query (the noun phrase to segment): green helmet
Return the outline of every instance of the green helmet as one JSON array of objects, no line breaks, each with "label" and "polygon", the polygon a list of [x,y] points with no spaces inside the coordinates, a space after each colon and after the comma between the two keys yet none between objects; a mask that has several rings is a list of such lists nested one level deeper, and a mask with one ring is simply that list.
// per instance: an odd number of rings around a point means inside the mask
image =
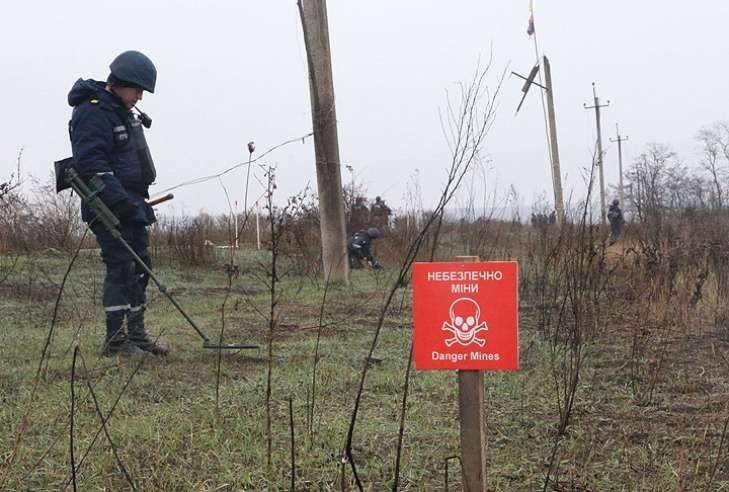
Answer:
[{"label": "green helmet", "polygon": [[115,58],[110,65],[111,74],[109,78],[109,82],[115,82],[128,87],[135,87],[143,89],[153,94],[154,92],[157,75],[157,71],[152,61],[145,55],[137,51],[130,50],[122,53]]}]

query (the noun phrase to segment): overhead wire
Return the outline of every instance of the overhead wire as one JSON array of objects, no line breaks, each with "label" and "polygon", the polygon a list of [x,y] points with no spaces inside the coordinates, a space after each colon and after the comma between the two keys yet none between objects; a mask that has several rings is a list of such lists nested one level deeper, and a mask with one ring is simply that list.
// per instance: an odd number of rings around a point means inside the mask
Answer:
[{"label": "overhead wire", "polygon": [[198,184],[215,179],[217,179],[230,172],[236,169],[253,164],[272,152],[280,148],[295,142],[300,142],[305,143],[306,138],[313,136],[313,132],[310,132],[300,137],[287,140],[270,148],[254,159],[249,159],[248,161],[234,165],[218,173],[211,175],[196,178],[191,180],[185,181],[171,187],[156,192],[156,195],[161,195],[185,186],[188,186]]}]

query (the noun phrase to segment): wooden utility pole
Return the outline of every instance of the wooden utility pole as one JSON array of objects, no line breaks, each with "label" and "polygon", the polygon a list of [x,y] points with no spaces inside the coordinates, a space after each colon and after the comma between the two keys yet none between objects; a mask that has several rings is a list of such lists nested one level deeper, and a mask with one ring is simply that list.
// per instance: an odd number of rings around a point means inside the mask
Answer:
[{"label": "wooden utility pole", "polygon": [[309,71],[310,93],[315,149],[324,276],[325,280],[347,283],[349,271],[346,247],[346,235],[335,104],[326,4],[326,0],[297,0],[302,24]]},{"label": "wooden utility pole", "polygon": [[[544,90],[547,95],[547,106],[544,112],[545,118],[545,125],[548,138],[548,148],[551,168],[550,169],[553,182],[554,202],[555,209],[557,216],[557,224],[563,224],[565,217],[559,160],[558,142],[556,131],[556,120],[555,116],[553,91],[551,81],[551,70],[547,56],[543,57],[545,74],[545,85],[538,83],[534,80],[539,72],[540,82],[542,82],[538,64],[533,67],[528,76],[523,76],[515,72],[510,72],[514,75],[525,80],[522,89],[523,95],[516,110],[517,114],[521,107],[531,86],[535,85]],[[545,109],[544,98],[540,97],[543,109]]]},{"label": "wooden utility pole", "polygon": [[628,136],[622,137],[619,132],[618,124],[616,122],[616,129],[617,139],[610,139],[611,142],[618,142],[618,152],[619,174],[619,199],[621,207],[625,207],[624,202],[623,170],[622,169],[622,142],[627,140],[630,138]]},{"label": "wooden utility pole", "polygon": [[596,94],[595,83],[592,83],[593,91],[594,105],[592,106],[583,105],[585,109],[595,109],[597,134],[597,162],[599,173],[600,190],[601,210],[601,221],[604,226],[606,223],[606,204],[603,161],[603,155],[601,135],[600,108],[609,106],[610,102],[609,99],[605,105],[600,105],[599,99]]},{"label": "wooden utility pole", "polygon": [[552,171],[554,198],[558,224],[564,223],[565,217],[562,188],[557,135],[556,130],[556,123],[553,88],[551,78],[551,70],[549,60],[545,55],[543,59],[547,100],[547,107],[549,123],[549,130],[552,165]]}]

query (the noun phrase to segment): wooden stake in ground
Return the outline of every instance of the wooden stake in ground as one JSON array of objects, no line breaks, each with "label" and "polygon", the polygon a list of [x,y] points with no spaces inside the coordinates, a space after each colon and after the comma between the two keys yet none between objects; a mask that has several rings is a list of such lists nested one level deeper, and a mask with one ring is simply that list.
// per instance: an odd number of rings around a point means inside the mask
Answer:
[{"label": "wooden stake in ground", "polygon": [[347,283],[349,270],[346,247],[346,236],[337,128],[326,5],[326,0],[299,0],[298,4],[302,24],[308,64],[318,189],[324,280]]},{"label": "wooden stake in ground", "polygon": [[609,99],[605,105],[600,105],[599,99],[596,94],[595,83],[592,83],[593,89],[594,106],[583,105],[585,109],[595,109],[597,137],[597,160],[599,173],[600,189],[601,211],[601,221],[604,226],[606,223],[606,203],[603,162],[603,155],[601,135],[600,108],[609,106],[610,102]]},{"label": "wooden stake in ground", "polygon": [[[482,492],[486,490],[486,437],[483,412],[484,390],[484,378],[483,371],[477,370],[458,370],[460,431],[461,457],[466,490],[470,492]],[[456,262],[479,262],[479,256],[456,256]]]},{"label": "wooden stake in ground", "polygon": [[561,179],[558,145],[556,129],[556,119],[555,114],[553,88],[551,80],[551,70],[549,60],[545,55],[543,58],[547,101],[547,107],[549,123],[549,131],[551,152],[552,164],[552,172],[555,207],[557,215],[557,223],[560,224],[564,223],[565,215]]}]

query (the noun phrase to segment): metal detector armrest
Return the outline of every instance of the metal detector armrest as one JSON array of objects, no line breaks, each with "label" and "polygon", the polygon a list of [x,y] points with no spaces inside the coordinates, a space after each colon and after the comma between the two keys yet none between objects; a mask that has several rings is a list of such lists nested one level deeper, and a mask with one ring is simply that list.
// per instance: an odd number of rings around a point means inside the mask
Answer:
[{"label": "metal detector armrest", "polygon": [[66,174],[66,169],[73,167],[74,161],[72,157],[68,157],[58,161],[54,161],[54,167],[56,188],[56,192],[59,193],[64,190],[71,188],[71,184],[67,181]]}]

